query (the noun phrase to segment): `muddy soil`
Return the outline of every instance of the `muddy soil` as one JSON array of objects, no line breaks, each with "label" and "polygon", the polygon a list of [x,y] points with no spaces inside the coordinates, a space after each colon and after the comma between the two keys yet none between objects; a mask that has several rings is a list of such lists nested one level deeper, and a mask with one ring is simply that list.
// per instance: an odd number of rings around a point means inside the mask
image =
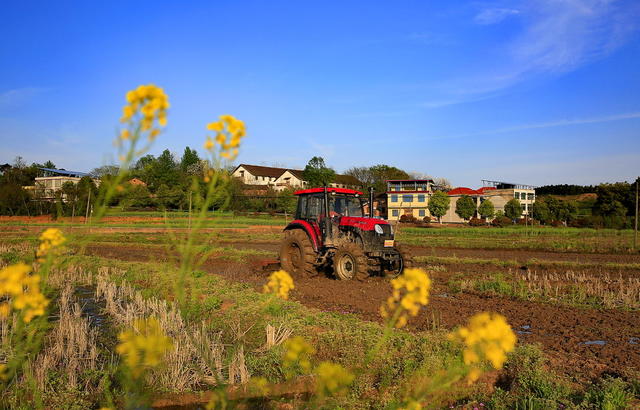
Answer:
[{"label": "muddy soil", "polygon": [[[517,332],[521,343],[539,343],[551,359],[554,367],[579,381],[583,381],[605,374],[626,374],[630,371],[640,371],[640,313],[630,311],[585,309],[518,300],[497,296],[490,296],[471,293],[447,294],[444,284],[450,275],[451,267],[445,272],[439,272],[434,276],[435,284],[428,307],[410,321],[409,329],[424,330],[436,328],[449,329],[464,323],[469,316],[481,311],[494,311],[504,315]],[[344,282],[325,277],[316,277],[307,279],[296,279],[296,287],[291,294],[291,298],[307,306],[326,311],[355,314],[365,320],[380,321],[379,306],[389,295],[391,289],[383,278],[372,278],[363,282]],[[209,259],[202,268],[207,272],[223,275],[232,280],[250,283],[260,291],[269,272],[260,271],[261,258],[244,263]],[[101,245],[87,247],[87,254],[129,261],[155,261],[168,260],[164,250],[121,246],[110,247]],[[483,257],[489,257],[484,250]]]},{"label": "muddy soil", "polygon": [[619,254],[605,253],[601,254],[591,253],[566,253],[547,251],[508,249],[482,249],[448,248],[414,247],[409,247],[415,256],[431,256],[486,259],[513,260],[517,260],[523,263],[531,259],[535,259],[549,261],[562,261],[586,263],[640,263],[640,253],[636,254]]}]

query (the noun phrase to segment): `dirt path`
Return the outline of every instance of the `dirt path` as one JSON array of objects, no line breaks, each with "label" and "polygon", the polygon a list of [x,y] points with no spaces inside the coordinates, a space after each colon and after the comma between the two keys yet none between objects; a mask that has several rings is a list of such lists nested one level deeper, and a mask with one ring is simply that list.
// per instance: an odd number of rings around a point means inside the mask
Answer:
[{"label": "dirt path", "polygon": [[[427,330],[436,327],[452,328],[465,322],[468,317],[480,311],[493,311],[503,314],[518,333],[519,341],[526,343],[540,343],[551,359],[555,367],[582,380],[608,373],[621,374],[631,370],[640,371],[640,313],[627,311],[584,309],[517,300],[502,297],[465,293],[453,295],[442,293],[444,288],[436,283],[429,306],[410,322],[410,329]],[[372,278],[364,282],[344,282],[322,277],[306,279],[297,279],[295,289],[290,296],[304,305],[325,311],[355,314],[365,320],[380,321],[378,310],[381,302],[389,296],[390,288],[384,279]],[[203,267],[204,271],[223,275],[232,280],[250,283],[260,290],[268,274],[258,270],[259,259],[242,264],[210,258]],[[143,249],[119,246],[88,246],[87,254],[130,261],[161,261],[167,259],[162,249]],[[266,248],[260,244],[259,248]]]}]

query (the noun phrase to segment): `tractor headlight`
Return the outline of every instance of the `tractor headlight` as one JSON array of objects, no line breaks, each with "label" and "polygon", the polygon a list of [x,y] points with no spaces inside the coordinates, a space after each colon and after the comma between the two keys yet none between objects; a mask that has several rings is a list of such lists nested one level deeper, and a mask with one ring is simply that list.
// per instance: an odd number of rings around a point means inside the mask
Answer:
[{"label": "tractor headlight", "polygon": [[380,235],[382,235],[384,233],[383,229],[380,224],[376,224],[374,228],[376,233]]}]

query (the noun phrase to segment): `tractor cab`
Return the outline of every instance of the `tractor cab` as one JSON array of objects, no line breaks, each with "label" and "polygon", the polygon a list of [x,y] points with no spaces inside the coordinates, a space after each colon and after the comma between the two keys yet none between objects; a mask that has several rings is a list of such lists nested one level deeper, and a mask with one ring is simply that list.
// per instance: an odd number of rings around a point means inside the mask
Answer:
[{"label": "tractor cab", "polygon": [[[406,264],[405,259],[396,245],[392,227],[384,220],[373,217],[373,192],[370,192],[369,201],[364,201],[362,192],[349,189],[324,187],[297,191],[298,203],[295,218],[285,229],[285,237],[280,254],[281,264],[285,270],[289,269],[296,273],[310,276],[323,269],[332,271],[339,279],[364,278],[377,271],[386,271],[398,275]],[[364,208],[366,202],[370,215],[365,215]]]}]

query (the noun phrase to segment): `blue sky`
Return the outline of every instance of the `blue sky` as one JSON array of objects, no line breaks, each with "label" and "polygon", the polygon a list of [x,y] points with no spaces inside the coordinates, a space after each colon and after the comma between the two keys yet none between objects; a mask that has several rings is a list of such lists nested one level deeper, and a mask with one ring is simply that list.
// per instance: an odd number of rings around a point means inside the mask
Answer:
[{"label": "blue sky", "polygon": [[152,154],[168,148],[179,156],[186,145],[202,150],[206,124],[221,114],[231,113],[246,122],[248,133],[237,162],[302,168],[313,155],[320,155],[340,173],[349,167],[385,163],[410,171],[449,178],[454,185],[478,186],[484,178],[540,185],[558,183],[588,184],[634,179],[640,172],[640,7],[638,1],[550,1],[430,2],[424,1],[279,2],[275,1],[176,2],[172,1],[50,2],[4,2],[0,22],[0,163],[11,162],[18,154],[30,162],[51,159],[61,168],[86,171],[114,160],[113,142],[126,91],[140,84],[154,83],[165,88],[172,105],[167,129],[157,141]]}]

